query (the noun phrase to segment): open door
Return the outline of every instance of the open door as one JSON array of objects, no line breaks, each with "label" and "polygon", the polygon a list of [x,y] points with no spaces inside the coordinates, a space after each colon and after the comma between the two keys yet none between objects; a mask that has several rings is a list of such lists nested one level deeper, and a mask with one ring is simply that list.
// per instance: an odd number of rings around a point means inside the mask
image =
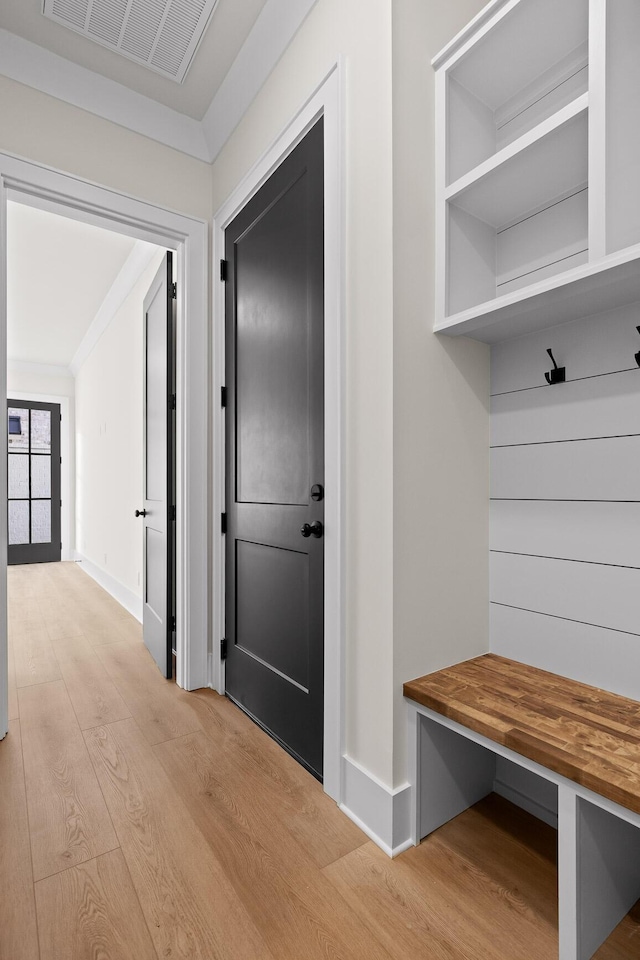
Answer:
[{"label": "open door", "polygon": [[165,677],[172,678],[175,624],[174,611],[175,550],[174,440],[175,428],[175,398],[174,355],[176,294],[173,279],[173,255],[168,252],[144,300],[144,505],[142,510],[136,510],[136,516],[142,517],[144,530],[143,601],[143,632],[144,642]]}]

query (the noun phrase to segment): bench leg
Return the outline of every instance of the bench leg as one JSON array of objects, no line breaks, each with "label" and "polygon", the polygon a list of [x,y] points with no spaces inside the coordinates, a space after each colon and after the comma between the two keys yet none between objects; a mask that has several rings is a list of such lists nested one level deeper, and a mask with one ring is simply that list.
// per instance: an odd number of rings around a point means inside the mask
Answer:
[{"label": "bench leg", "polygon": [[577,848],[577,800],[575,792],[568,786],[561,783],[558,787],[558,896],[559,928],[559,960],[578,960],[577,896],[577,871],[578,867]]},{"label": "bench leg", "polygon": [[496,763],[494,753],[461,735],[422,715],[417,714],[416,743],[416,832],[419,840],[458,815],[491,792],[494,784]]}]

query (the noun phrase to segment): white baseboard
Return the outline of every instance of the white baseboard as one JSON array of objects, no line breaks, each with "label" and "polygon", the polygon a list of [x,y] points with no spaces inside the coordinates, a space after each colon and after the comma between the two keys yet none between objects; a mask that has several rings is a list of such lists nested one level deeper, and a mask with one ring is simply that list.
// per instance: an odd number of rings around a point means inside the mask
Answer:
[{"label": "white baseboard", "polygon": [[143,601],[139,597],[108,573],[75,550],[74,557],[75,561],[81,564],[83,570],[90,576],[119,603],[140,622],[142,622]]},{"label": "white baseboard", "polygon": [[343,756],[342,801],[340,808],[360,829],[390,857],[394,857],[411,846],[410,831],[410,785],[406,784],[394,790],[390,789],[358,763],[347,756]]}]

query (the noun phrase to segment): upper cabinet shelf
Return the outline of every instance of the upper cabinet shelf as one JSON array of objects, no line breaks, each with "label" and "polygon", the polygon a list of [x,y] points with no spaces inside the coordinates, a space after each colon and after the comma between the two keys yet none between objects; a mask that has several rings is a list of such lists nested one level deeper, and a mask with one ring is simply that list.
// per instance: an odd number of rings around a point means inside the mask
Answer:
[{"label": "upper cabinet shelf", "polygon": [[[606,285],[640,257],[640,163],[640,3],[636,0],[493,0],[433,62],[437,72],[437,277],[436,330],[491,340],[520,334],[534,327],[544,313],[544,326],[574,318],[568,303],[575,294],[574,311],[586,308],[598,298],[582,296],[591,283]],[[621,283],[626,296],[640,296],[633,283]],[[554,299],[562,300],[562,309],[553,310]]]}]

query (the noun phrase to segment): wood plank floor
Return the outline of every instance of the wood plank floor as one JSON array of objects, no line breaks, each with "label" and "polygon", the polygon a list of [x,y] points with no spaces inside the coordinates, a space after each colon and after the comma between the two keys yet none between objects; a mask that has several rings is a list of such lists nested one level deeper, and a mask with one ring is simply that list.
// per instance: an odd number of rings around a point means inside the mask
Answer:
[{"label": "wood plank floor", "polygon": [[[0,960],[344,960],[551,960],[557,956],[555,834],[550,828],[497,797],[489,797],[392,862],[342,814],[314,780],[231,703],[206,689],[189,695],[161,677],[141,641],[141,627],[73,563],[9,568],[11,658],[16,670],[10,733],[0,745]],[[598,960],[637,960],[640,925],[630,914],[596,956]]]}]

